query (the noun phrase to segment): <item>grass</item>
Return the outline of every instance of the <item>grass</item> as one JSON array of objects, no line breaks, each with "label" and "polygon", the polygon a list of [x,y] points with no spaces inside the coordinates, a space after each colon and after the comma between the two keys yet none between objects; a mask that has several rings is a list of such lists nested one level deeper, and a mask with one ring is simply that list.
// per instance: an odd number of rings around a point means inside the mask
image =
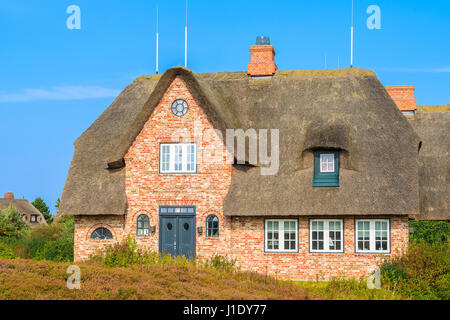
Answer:
[{"label": "grass", "polygon": [[147,265],[133,265],[125,267],[107,267],[100,261],[93,261],[77,264],[81,270],[81,290],[69,290],[66,286],[66,282],[69,276],[66,272],[71,263],[26,260],[22,259],[0,260],[0,300],[41,300],[45,299],[58,300],[138,300],[142,299],[149,300],[182,300],[186,299],[207,300],[235,300],[246,299],[255,300],[292,299],[301,300],[317,298],[317,296],[309,294],[307,290],[290,281],[283,281],[270,277],[254,273],[225,270],[218,268],[188,264],[183,265],[175,263]]}]

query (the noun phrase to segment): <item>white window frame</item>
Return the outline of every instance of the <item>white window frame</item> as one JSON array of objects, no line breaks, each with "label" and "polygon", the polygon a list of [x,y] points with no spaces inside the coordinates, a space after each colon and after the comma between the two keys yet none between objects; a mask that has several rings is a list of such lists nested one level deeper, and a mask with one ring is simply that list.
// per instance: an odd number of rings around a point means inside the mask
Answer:
[{"label": "white window frame", "polygon": [[[311,219],[309,229],[309,244],[311,253],[344,253],[344,219]],[[329,222],[340,222],[340,231],[341,235],[340,239],[341,245],[341,249],[337,250],[333,250],[329,249],[329,244],[330,239],[329,234]],[[323,228],[324,236],[323,240],[324,242],[324,249],[313,249],[313,240],[312,238],[313,232],[312,228],[313,222],[324,222],[324,230]]]},{"label": "white window frame", "polygon": [[[160,143],[159,169],[161,174],[195,174],[197,171],[197,143]],[[165,147],[169,147],[169,167],[166,171],[163,164],[163,150]],[[176,163],[177,157],[176,150],[179,150],[178,147],[182,148],[181,170],[175,170],[177,161]],[[192,170],[188,170],[188,164],[190,159],[188,159],[188,155],[191,155],[189,148],[193,146],[194,147],[193,160],[193,165],[191,169]]]},{"label": "white window frame", "polygon": [[[363,253],[384,254],[389,254],[391,251],[391,241],[390,220],[388,219],[355,219],[355,253]],[[375,226],[376,222],[387,222],[387,250],[376,250]],[[358,250],[358,222],[369,222],[369,250]]]},{"label": "white window frame", "polygon": [[[334,173],[335,171],[335,154],[331,153],[332,154],[326,153],[320,153],[320,167],[319,169],[321,173]],[[327,168],[326,170],[322,170],[322,164],[325,163],[327,164]],[[325,157],[331,157],[332,161],[333,162],[326,161]],[[328,167],[328,166],[331,162],[333,166],[331,171]]]},{"label": "white window frame", "polygon": [[[298,220],[294,219],[265,219],[264,244],[264,248],[265,252],[272,253],[294,253],[298,252]],[[295,222],[295,249],[284,249],[284,222]],[[279,238],[278,240],[279,244],[279,249],[268,249],[268,222],[279,222],[279,230],[278,228]]]},{"label": "white window frame", "polygon": [[30,218],[30,222],[37,222],[37,217],[39,216],[35,215],[31,215]]}]

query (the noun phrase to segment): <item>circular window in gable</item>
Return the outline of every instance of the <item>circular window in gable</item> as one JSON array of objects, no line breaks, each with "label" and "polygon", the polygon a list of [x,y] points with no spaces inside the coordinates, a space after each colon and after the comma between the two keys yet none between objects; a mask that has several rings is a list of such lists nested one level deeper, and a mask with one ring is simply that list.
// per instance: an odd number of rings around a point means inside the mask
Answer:
[{"label": "circular window in gable", "polygon": [[188,105],[186,101],[182,99],[178,99],[173,102],[171,110],[174,115],[180,117],[184,116],[187,112],[188,110]]}]

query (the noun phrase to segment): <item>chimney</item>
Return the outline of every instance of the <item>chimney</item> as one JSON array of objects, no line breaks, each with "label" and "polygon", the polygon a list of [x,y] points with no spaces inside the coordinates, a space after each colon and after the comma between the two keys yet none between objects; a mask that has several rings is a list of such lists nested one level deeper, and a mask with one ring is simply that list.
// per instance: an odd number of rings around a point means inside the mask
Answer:
[{"label": "chimney", "polygon": [[415,86],[388,86],[385,88],[398,107],[402,112],[415,112],[417,109],[417,102],[414,96]]},{"label": "chimney", "polygon": [[14,200],[14,193],[10,192],[8,192],[4,194],[4,198],[6,199],[10,199]]},{"label": "chimney", "polygon": [[261,37],[256,38],[256,45],[250,47],[251,56],[251,60],[248,66],[248,74],[253,77],[259,77],[270,76],[274,75],[277,70],[277,67],[275,63],[275,51],[272,45],[270,45],[270,41],[269,37]]}]

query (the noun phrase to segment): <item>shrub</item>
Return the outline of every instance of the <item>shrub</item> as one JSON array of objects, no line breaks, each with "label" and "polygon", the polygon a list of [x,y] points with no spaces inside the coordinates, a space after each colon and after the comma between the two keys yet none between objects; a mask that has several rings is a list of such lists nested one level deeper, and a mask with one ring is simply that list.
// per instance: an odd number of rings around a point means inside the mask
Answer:
[{"label": "shrub", "polygon": [[380,268],[383,282],[392,289],[397,291],[401,295],[415,299],[442,299],[446,300],[450,299],[450,254],[448,244],[436,245],[431,245],[426,243],[412,242],[409,247],[407,253],[401,257],[384,263]]},{"label": "shrub", "polygon": [[410,221],[409,225],[415,230],[411,235],[409,240],[419,242],[424,242],[430,244],[446,244],[450,239],[450,221]]},{"label": "shrub", "polygon": [[22,218],[22,215],[15,207],[11,206],[3,210],[0,210],[0,237],[11,237],[18,238],[22,237],[28,228],[28,226]]},{"label": "shrub", "polygon": [[18,252],[22,258],[31,258],[37,260],[47,260],[59,262],[66,262],[73,261],[74,247],[74,222],[73,217],[65,217],[50,225],[39,226],[29,231],[21,241],[16,245],[16,252]]},{"label": "shrub", "polygon": [[129,236],[125,241],[107,247],[104,253],[103,264],[110,267],[126,267],[132,265],[141,263],[143,259],[143,252],[137,248],[137,244],[135,240]]},{"label": "shrub", "polygon": [[16,256],[13,250],[8,244],[0,242],[0,258],[3,259],[12,259],[16,258]]}]

